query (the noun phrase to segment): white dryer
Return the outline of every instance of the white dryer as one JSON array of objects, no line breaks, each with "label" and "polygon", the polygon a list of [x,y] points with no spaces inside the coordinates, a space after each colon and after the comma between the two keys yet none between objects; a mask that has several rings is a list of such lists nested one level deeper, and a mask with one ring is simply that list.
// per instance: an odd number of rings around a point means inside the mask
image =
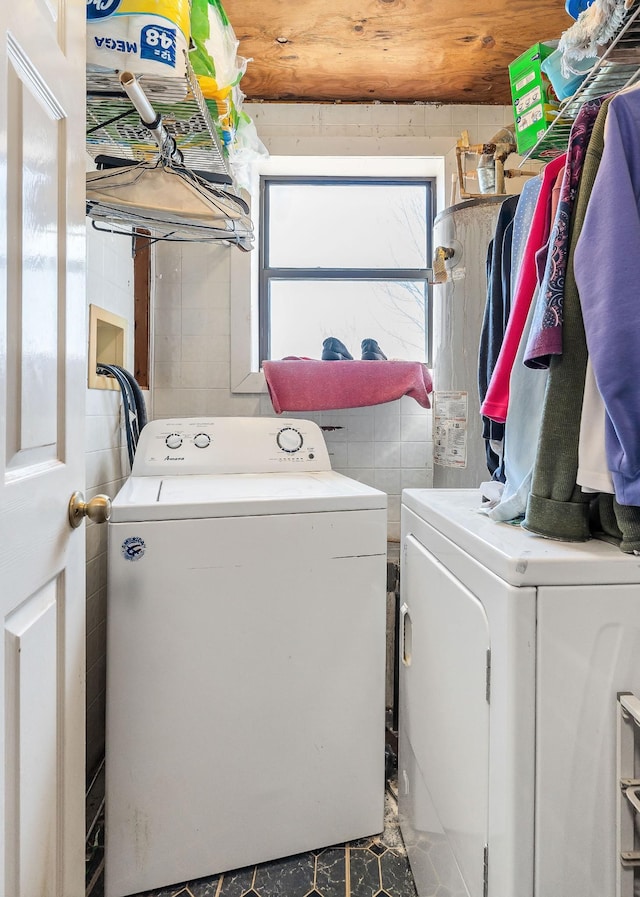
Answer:
[{"label": "white dryer", "polygon": [[332,471],[322,432],[312,421],[264,418],[201,418],[152,421],[142,431],[131,476],[114,501],[109,531],[106,768],[106,896],[117,897],[370,835],[383,828],[386,569],[386,494]]},{"label": "white dryer", "polygon": [[480,494],[474,490],[404,490],[402,509],[399,790],[400,823],[420,897],[436,895],[440,884],[459,897],[613,897],[619,860],[616,854],[616,693],[640,691],[640,560],[605,542],[572,543],[548,541],[512,525],[496,523],[480,513]]}]

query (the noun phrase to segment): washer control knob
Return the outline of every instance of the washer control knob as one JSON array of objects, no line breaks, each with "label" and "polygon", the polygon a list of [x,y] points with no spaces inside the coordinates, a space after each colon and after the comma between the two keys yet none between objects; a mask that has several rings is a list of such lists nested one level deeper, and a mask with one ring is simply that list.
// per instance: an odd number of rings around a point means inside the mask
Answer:
[{"label": "washer control knob", "polygon": [[194,437],[193,441],[196,447],[201,448],[205,448],[209,446],[211,442],[210,436],[206,433],[201,432]]},{"label": "washer control knob", "polygon": [[285,452],[290,453],[296,453],[302,448],[303,442],[303,436],[297,429],[290,427],[285,427],[279,431],[276,438],[279,448]]},{"label": "washer control knob", "polygon": [[177,449],[181,447],[183,440],[181,435],[176,433],[172,433],[166,437],[165,442],[169,449]]}]

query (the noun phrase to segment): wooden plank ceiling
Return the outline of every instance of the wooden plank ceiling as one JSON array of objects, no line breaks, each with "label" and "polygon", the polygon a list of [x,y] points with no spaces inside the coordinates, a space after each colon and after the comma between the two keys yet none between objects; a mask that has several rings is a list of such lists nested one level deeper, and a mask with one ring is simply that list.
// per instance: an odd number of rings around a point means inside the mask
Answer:
[{"label": "wooden plank ceiling", "polygon": [[313,102],[379,102],[458,104],[507,104],[511,102],[507,65],[535,42],[558,38],[574,21],[565,11],[564,0],[334,0],[225,0],[224,6],[240,44],[239,54],[252,59],[240,85],[248,100]]}]

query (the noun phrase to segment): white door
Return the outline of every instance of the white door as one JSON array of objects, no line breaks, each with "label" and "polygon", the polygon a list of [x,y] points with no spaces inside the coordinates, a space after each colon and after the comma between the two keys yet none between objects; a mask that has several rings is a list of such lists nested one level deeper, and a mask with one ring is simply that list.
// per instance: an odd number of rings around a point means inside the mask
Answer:
[{"label": "white door", "polygon": [[4,0],[0,5],[0,420],[0,599],[3,630],[0,664],[0,793],[5,804],[0,810],[0,896],[5,897],[81,897],[84,892],[84,526],[73,532],[66,517],[70,494],[84,486],[85,299],[84,292],[84,35],[85,3],[77,0]]},{"label": "white door", "polygon": [[[488,620],[482,604],[410,533],[403,544],[403,570],[402,645],[400,669],[400,716],[404,747],[410,746],[415,760],[411,795],[401,793],[400,812],[409,818],[410,826],[440,881],[454,893],[480,897],[485,893],[485,848],[488,840],[489,775],[489,717],[487,665],[490,644]],[[421,857],[408,847],[419,893],[431,893]],[[401,785],[405,764],[412,765],[412,758],[399,757]]]}]

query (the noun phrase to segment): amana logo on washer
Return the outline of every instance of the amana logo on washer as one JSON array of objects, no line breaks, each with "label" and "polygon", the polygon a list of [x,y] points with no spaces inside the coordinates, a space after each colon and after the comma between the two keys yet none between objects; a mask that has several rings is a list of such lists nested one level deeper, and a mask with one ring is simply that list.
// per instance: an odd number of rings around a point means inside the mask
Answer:
[{"label": "amana logo on washer", "polygon": [[144,556],[146,547],[144,540],[140,537],[134,537],[127,537],[123,542],[121,548],[122,555],[126,561],[138,561]]}]

